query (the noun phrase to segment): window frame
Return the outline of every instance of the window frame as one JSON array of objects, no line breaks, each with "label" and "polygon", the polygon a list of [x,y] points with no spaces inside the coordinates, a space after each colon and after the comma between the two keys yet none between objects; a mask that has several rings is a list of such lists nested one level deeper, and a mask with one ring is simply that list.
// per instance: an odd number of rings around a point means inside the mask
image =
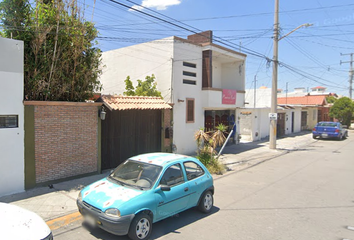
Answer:
[{"label": "window frame", "polygon": [[[195,99],[193,98],[186,98],[186,123],[194,123],[195,121]],[[189,107],[189,102],[193,102],[192,118],[194,119],[190,120],[189,115],[190,112]]]},{"label": "window frame", "polygon": [[[187,181],[190,181],[198,178],[204,175],[205,175],[205,171],[201,165],[193,161],[187,161],[183,162],[183,164],[184,169],[187,179]],[[202,174],[199,175],[193,178],[189,179],[188,174],[188,170],[186,169],[188,169],[185,164],[187,163],[192,163],[194,164],[202,170]]]},{"label": "window frame", "polygon": [[196,81],[194,80],[183,79],[183,84],[193,85],[196,86]]},{"label": "window frame", "polygon": [[197,64],[189,62],[183,61],[183,66],[192,68],[196,68],[197,66]]},{"label": "window frame", "polygon": [[[11,114],[13,115],[0,115],[0,129],[6,129],[19,128],[19,115]],[[10,119],[13,118],[15,119]]]},{"label": "window frame", "polygon": [[183,75],[186,76],[193,77],[197,77],[197,74],[193,72],[187,71],[183,71]]},{"label": "window frame", "polygon": [[[181,163],[176,163],[174,164],[173,164],[167,167],[165,171],[163,173],[160,179],[159,178],[159,182],[158,186],[162,186],[161,185],[170,187],[171,188],[185,183],[186,181],[184,175],[184,169],[182,167]],[[164,184],[161,183],[162,179],[163,181],[164,176],[169,169],[174,166],[175,166],[178,165],[181,172],[181,175],[182,181],[180,181],[172,185]]]}]

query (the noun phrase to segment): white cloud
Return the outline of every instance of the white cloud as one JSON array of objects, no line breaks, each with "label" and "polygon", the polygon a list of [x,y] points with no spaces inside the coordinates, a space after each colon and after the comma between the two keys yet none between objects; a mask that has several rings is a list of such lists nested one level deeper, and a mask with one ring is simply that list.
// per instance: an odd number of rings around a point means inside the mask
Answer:
[{"label": "white cloud", "polygon": [[179,5],[181,2],[181,0],[143,0],[141,5],[148,8],[155,8],[157,10],[166,10],[168,6]]}]

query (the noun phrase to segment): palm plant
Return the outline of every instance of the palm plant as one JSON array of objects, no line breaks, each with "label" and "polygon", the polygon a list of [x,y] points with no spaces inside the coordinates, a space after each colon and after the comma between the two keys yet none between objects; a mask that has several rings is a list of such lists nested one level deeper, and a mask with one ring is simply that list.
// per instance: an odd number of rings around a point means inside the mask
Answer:
[{"label": "palm plant", "polygon": [[220,124],[216,127],[216,131],[212,134],[212,137],[211,137],[213,141],[212,140],[212,145],[214,149],[219,146],[222,146],[224,143],[226,139],[225,135],[227,128],[228,127],[222,124]]},{"label": "palm plant", "polygon": [[210,137],[209,136],[204,130],[204,128],[200,128],[199,130],[195,132],[194,137],[195,141],[196,140],[198,148],[198,150],[197,154],[199,155],[201,147],[202,148],[203,148],[205,143],[209,141]]}]

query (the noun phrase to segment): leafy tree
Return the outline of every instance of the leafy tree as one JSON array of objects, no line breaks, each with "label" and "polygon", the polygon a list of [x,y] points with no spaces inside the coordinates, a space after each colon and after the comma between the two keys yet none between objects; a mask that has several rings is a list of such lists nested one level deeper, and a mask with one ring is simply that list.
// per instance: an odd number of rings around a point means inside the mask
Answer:
[{"label": "leafy tree", "polygon": [[157,89],[157,84],[155,81],[155,77],[153,73],[152,76],[146,76],[144,81],[138,79],[137,81],[138,83],[134,91],[134,88],[129,76],[128,75],[125,81],[126,87],[125,86],[126,91],[122,93],[126,96],[151,96],[162,97],[161,93]]},{"label": "leafy tree", "polygon": [[326,96],[326,101],[329,103],[335,103],[337,100],[337,98],[333,96],[328,96],[327,98]]},{"label": "leafy tree", "polygon": [[24,40],[24,88],[25,98],[29,100],[77,101],[83,101],[91,97],[93,93],[101,89],[101,85],[98,78],[101,73],[101,53],[100,49],[96,48],[94,40],[98,33],[93,24],[84,20],[75,0],[38,0],[31,6],[28,0],[4,0],[0,6],[1,21],[4,25],[3,35],[9,38],[12,34],[13,39]]},{"label": "leafy tree", "polygon": [[132,96],[136,95],[135,93],[133,84],[131,80],[130,81],[130,76],[127,76],[126,81],[125,79],[126,88],[125,86],[126,92],[122,93],[126,96]]},{"label": "leafy tree", "polygon": [[347,125],[349,127],[351,124],[351,120],[354,110],[354,105],[353,101],[349,98],[348,97],[345,97],[338,99],[333,105],[330,110],[329,115],[339,120],[343,125]]}]

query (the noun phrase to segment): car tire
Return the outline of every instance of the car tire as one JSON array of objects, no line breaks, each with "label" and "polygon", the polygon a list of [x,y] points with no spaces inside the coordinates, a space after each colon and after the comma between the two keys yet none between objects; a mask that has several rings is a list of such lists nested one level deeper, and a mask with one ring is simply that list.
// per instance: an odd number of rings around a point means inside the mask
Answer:
[{"label": "car tire", "polygon": [[343,138],[343,135],[341,133],[338,137],[338,139],[340,142]]},{"label": "car tire", "polygon": [[198,208],[201,212],[206,213],[210,213],[211,210],[213,206],[213,195],[211,191],[206,191],[202,196],[199,203]]},{"label": "car tire", "polygon": [[348,132],[345,133],[343,138],[346,139],[348,136]]},{"label": "car tire", "polygon": [[129,238],[133,240],[143,240],[148,239],[152,231],[152,221],[151,217],[147,214],[143,212],[140,213],[136,215],[131,223],[128,234]]},{"label": "car tire", "polygon": [[316,136],[314,135],[311,137],[314,139],[316,139]]}]

